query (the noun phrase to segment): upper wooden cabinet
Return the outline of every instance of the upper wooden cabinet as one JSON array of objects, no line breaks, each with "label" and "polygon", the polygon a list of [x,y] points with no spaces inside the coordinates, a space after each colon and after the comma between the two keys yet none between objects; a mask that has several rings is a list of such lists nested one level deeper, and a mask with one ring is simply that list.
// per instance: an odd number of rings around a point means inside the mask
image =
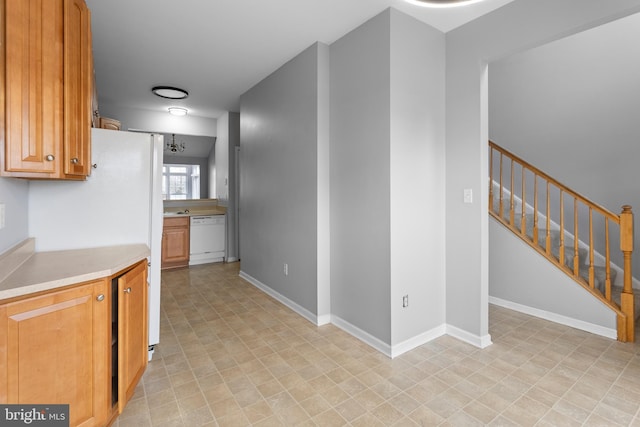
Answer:
[{"label": "upper wooden cabinet", "polygon": [[93,67],[91,49],[90,12],[83,0],[0,0],[0,21],[4,50],[0,55],[0,110],[5,121],[0,121],[0,137],[4,146],[0,154],[0,175],[7,176],[52,179],[84,179],[89,175],[91,158],[90,147],[92,80]]}]

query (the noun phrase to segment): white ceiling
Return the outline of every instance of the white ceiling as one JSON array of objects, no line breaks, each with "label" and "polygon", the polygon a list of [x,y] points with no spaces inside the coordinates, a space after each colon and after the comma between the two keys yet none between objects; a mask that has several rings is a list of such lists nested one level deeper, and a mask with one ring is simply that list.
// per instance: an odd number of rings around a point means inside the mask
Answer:
[{"label": "white ceiling", "polygon": [[[95,70],[100,103],[162,112],[172,105],[185,106],[193,116],[217,118],[225,111],[239,111],[239,96],[316,41],[330,44],[348,32],[389,7],[394,7],[442,31],[446,32],[514,0],[486,0],[468,6],[444,9],[418,7],[400,0],[109,0],[86,0],[91,11]],[[186,89],[191,95],[185,100],[171,101],[156,97],[149,91],[155,85],[170,85]]]}]

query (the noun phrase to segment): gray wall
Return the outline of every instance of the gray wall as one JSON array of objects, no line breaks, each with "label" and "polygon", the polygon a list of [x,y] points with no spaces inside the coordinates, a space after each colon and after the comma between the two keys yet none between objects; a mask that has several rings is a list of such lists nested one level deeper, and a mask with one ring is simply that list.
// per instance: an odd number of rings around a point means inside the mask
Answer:
[{"label": "gray wall", "polygon": [[[492,63],[489,67],[489,133],[492,140],[520,156],[578,192],[616,213],[620,213],[622,205],[628,204],[640,209],[640,169],[636,166],[640,155],[640,95],[640,13],[607,24]],[[622,261],[616,237],[610,247],[614,261],[621,267]],[[633,269],[636,273],[640,271],[640,253],[635,252]],[[595,236],[596,242],[604,242],[604,229],[600,228],[601,234]],[[588,242],[588,228],[584,227],[583,241]],[[636,247],[640,247],[640,233],[636,232]],[[603,244],[596,247],[604,255]]]},{"label": "gray wall", "polygon": [[[240,116],[241,146],[240,246],[242,250],[242,271],[307,310],[314,315],[318,315],[317,258],[317,183],[318,105],[318,71],[327,56],[319,53],[327,46],[314,44],[242,95]],[[283,263],[288,263],[289,271],[286,277],[283,271]]]},{"label": "gray wall", "polygon": [[390,269],[390,239],[391,223],[389,198],[390,194],[390,71],[390,18],[388,11],[375,17],[332,44],[330,48],[330,98],[331,146],[330,153],[331,175],[331,313],[387,344],[391,344]]},{"label": "gray wall", "polygon": [[[444,258],[444,113],[445,51],[444,34],[394,9],[389,9],[348,34],[331,45],[331,308],[333,315],[393,347],[444,324],[444,297],[445,293]],[[409,295],[409,307],[402,308],[403,295]]]},{"label": "gray wall", "polygon": [[[392,337],[391,344],[395,345],[426,332],[445,323],[445,275],[444,194],[445,90],[445,34],[392,8],[390,12],[391,23],[390,44],[390,114],[390,242]],[[402,308],[402,295],[409,295],[409,307]]]},{"label": "gray wall", "polygon": [[0,230],[0,254],[1,254],[30,236],[28,232],[28,196],[29,182],[25,180],[21,180],[13,178],[0,177],[0,204],[5,204],[5,227]]},{"label": "gray wall", "polygon": [[[446,201],[447,223],[446,227],[447,247],[447,323],[478,337],[484,343],[488,343],[488,243],[489,239],[487,206],[488,192],[487,184],[488,168],[487,142],[488,136],[487,63],[598,25],[639,10],[639,0],[622,0],[614,2],[604,2],[600,0],[565,0],[561,2],[554,0],[516,0],[447,34],[446,135]],[[465,188],[473,189],[475,203],[464,205],[462,195]]]},{"label": "gray wall", "polygon": [[179,164],[200,165],[200,199],[209,198],[209,163],[208,158],[177,156],[171,156],[165,150],[163,160],[163,164]]},{"label": "gray wall", "polygon": [[[579,285],[551,264],[541,255],[534,251],[523,241],[496,221],[490,220],[490,276],[490,295],[512,303],[516,303],[528,307],[610,329],[616,333],[616,314]],[[535,277],[535,285],[521,286],[522,282],[527,283],[529,277]]]}]

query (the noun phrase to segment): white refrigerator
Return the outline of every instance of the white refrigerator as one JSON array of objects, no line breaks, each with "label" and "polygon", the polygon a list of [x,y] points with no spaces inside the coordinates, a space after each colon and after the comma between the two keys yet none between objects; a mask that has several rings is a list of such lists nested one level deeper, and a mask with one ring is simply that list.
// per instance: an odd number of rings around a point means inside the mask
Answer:
[{"label": "white refrigerator", "polygon": [[163,210],[162,193],[163,136],[159,135],[97,129],[92,129],[92,163],[95,167],[86,181],[31,181],[29,191],[29,235],[36,238],[36,251],[50,251],[135,243],[146,243],[151,250],[149,273],[149,342],[151,359],[154,346],[159,343],[160,311],[160,275]]}]

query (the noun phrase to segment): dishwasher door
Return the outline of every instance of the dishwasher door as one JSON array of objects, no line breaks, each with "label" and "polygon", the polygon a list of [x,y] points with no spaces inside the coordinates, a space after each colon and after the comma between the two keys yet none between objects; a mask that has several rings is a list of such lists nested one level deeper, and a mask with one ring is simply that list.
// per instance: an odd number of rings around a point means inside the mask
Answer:
[{"label": "dishwasher door", "polygon": [[224,261],[225,253],[225,238],[226,232],[224,215],[208,215],[206,216],[192,216],[190,222],[190,254],[189,265],[194,265],[213,262],[219,262]]}]

